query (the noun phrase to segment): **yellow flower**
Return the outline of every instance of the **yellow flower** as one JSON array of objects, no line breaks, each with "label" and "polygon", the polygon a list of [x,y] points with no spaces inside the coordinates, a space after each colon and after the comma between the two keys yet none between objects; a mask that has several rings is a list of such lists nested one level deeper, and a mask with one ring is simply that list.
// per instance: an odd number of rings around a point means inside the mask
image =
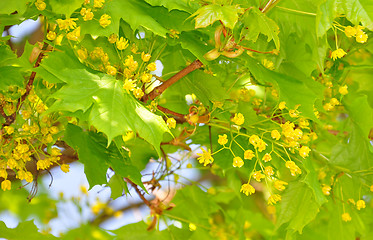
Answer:
[{"label": "yellow flower", "polygon": [[264,171],[267,176],[271,176],[275,174],[274,173],[273,167],[269,166],[268,166],[266,167],[265,167]]},{"label": "yellow flower", "polygon": [[14,132],[14,128],[11,126],[5,126],[4,129],[6,133],[6,134],[10,135]]},{"label": "yellow flower", "polygon": [[80,186],[80,190],[83,194],[87,195],[88,193],[88,192],[87,188],[83,185]]},{"label": "yellow flower", "polygon": [[127,79],[126,79],[123,85],[123,89],[127,91],[128,94],[130,92],[128,91],[132,91],[134,90],[136,85],[136,81],[135,80]]},{"label": "yellow flower", "polygon": [[233,123],[234,122],[236,125],[242,125],[244,122],[244,116],[240,113],[236,113],[234,117],[231,119]]},{"label": "yellow flower", "polygon": [[138,66],[138,64],[136,60],[135,62],[132,55],[129,56],[127,56],[127,59],[126,57],[124,65],[128,67],[131,72],[132,70],[132,72],[136,70]]},{"label": "yellow flower", "polygon": [[74,41],[78,41],[80,36],[80,26],[74,30],[71,32],[70,32],[66,35],[67,39]]},{"label": "yellow flower", "polygon": [[355,36],[357,32],[356,28],[349,26],[346,27],[344,32],[347,37],[351,37]]},{"label": "yellow flower", "polygon": [[338,105],[341,103],[335,98],[331,98],[330,103],[331,104],[332,104],[333,106]]},{"label": "yellow flower", "polygon": [[4,180],[3,182],[2,180],[1,187],[3,191],[10,190],[11,190],[11,181],[7,180]]},{"label": "yellow flower", "polygon": [[271,137],[274,139],[279,140],[281,137],[281,135],[278,130],[272,130],[271,133]]},{"label": "yellow flower", "polygon": [[332,52],[331,54],[331,58],[334,60],[338,59],[336,58],[341,58],[345,56],[347,54],[343,49],[339,48],[338,49]]},{"label": "yellow flower", "polygon": [[293,118],[297,118],[299,116],[299,112],[297,110],[293,109],[292,109],[290,110],[289,111],[289,116]]},{"label": "yellow flower", "polygon": [[346,85],[342,85],[344,86],[339,87],[339,92],[341,95],[345,95],[348,94],[348,86]]},{"label": "yellow flower", "polygon": [[155,71],[156,69],[156,63],[155,62],[151,62],[153,63],[149,63],[147,66],[147,69],[150,71]]},{"label": "yellow flower", "polygon": [[255,193],[255,188],[249,184],[249,182],[247,183],[242,185],[240,191],[241,192],[242,192],[247,195],[247,196]]},{"label": "yellow flower", "polygon": [[146,55],[143,51],[141,54],[141,57],[144,62],[148,62],[150,60],[151,56],[149,53],[146,53]]},{"label": "yellow flower", "polygon": [[366,42],[368,38],[367,34],[363,31],[362,32],[363,27],[361,26],[355,26],[357,27],[356,40],[356,41],[360,43],[364,43]]},{"label": "yellow flower", "polygon": [[133,93],[136,98],[139,99],[144,95],[144,92],[139,88],[137,88],[133,90]]},{"label": "yellow flower", "polygon": [[153,75],[149,73],[145,73],[145,71],[141,76],[141,80],[143,83],[147,83],[150,82],[153,76]]},{"label": "yellow flower", "polygon": [[214,158],[213,160],[212,155],[210,149],[207,151],[205,151],[202,147],[202,153],[197,153],[198,157],[199,155],[200,157],[196,159],[198,160],[200,164],[204,164],[204,166],[206,166],[214,161]]},{"label": "yellow flower", "polygon": [[43,0],[37,0],[35,3],[35,5],[39,11],[43,11],[46,7],[45,1],[44,3]]},{"label": "yellow flower", "polygon": [[260,139],[257,135],[253,134],[255,135],[250,136],[249,140],[250,144],[251,144],[256,148],[258,143],[260,140]]},{"label": "yellow flower", "polygon": [[113,34],[110,35],[108,39],[109,42],[113,44],[118,40],[118,39],[117,35],[113,33]]},{"label": "yellow flower", "polygon": [[285,166],[289,169],[290,169],[291,174],[292,176],[296,176],[297,174],[301,174],[302,172],[300,168],[294,163],[296,162],[290,161],[286,161]]},{"label": "yellow flower", "polygon": [[59,34],[61,35],[58,35],[55,41],[56,45],[61,45],[61,43],[63,39],[64,35],[63,34]]},{"label": "yellow flower", "polygon": [[234,157],[233,162],[233,167],[237,167],[241,168],[244,164],[244,163],[241,157],[237,156],[238,157]]},{"label": "yellow flower", "polygon": [[53,41],[56,37],[56,33],[53,31],[49,31],[46,37],[47,37],[48,40]]},{"label": "yellow flower", "polygon": [[278,191],[282,191],[285,190],[285,185],[288,185],[288,183],[280,180],[278,180],[274,182],[274,186]]},{"label": "yellow flower", "polygon": [[302,128],[307,128],[309,125],[309,123],[307,119],[301,118],[299,120],[299,126]]},{"label": "yellow flower", "polygon": [[105,0],[94,0],[94,7],[97,8],[101,8],[105,2]]},{"label": "yellow flower", "polygon": [[252,177],[253,175],[253,177],[256,181],[261,182],[261,179],[266,177],[264,176],[266,175],[262,174],[261,170],[257,171],[254,171]]},{"label": "yellow flower", "polygon": [[370,191],[373,192],[373,185],[370,186]]},{"label": "yellow flower", "polygon": [[128,46],[128,40],[122,37],[121,36],[119,40],[117,40],[116,45],[119,50],[123,50],[127,48]]},{"label": "yellow flower", "polygon": [[279,103],[279,109],[282,110],[286,108],[286,102],[283,101]]},{"label": "yellow flower", "polygon": [[75,21],[79,19],[77,18],[67,18],[69,19],[61,20],[63,19],[58,19],[56,20],[60,30],[68,30],[73,29],[77,26],[76,25]]},{"label": "yellow flower", "polygon": [[299,150],[299,155],[304,158],[307,158],[305,157],[309,156],[309,152],[311,151],[309,147],[305,146],[302,146]]},{"label": "yellow flower", "polygon": [[244,159],[246,159],[251,160],[255,155],[253,151],[251,150],[246,150],[244,153]]},{"label": "yellow flower", "polygon": [[94,13],[90,10],[92,9],[88,9],[83,16],[83,20],[86,21],[92,20],[94,16]]},{"label": "yellow flower", "polygon": [[268,162],[272,160],[272,158],[270,154],[268,153],[267,153],[263,156],[262,160],[265,162]]},{"label": "yellow flower", "polygon": [[195,224],[191,223],[189,223],[189,230],[191,231],[195,231],[197,228]]},{"label": "yellow flower", "polygon": [[268,199],[267,203],[269,204],[267,205],[273,205],[280,201],[281,201],[281,196],[278,194],[275,194],[271,195]]},{"label": "yellow flower", "polygon": [[56,148],[52,148],[51,150],[51,154],[49,155],[56,157],[54,156],[59,156],[63,154],[61,153],[60,149]]},{"label": "yellow flower", "polygon": [[88,56],[88,53],[86,49],[78,49],[77,51],[78,57],[82,60],[86,60]]},{"label": "yellow flower", "polygon": [[359,200],[356,202],[356,206],[358,210],[359,210],[366,207],[365,201],[363,200]]},{"label": "yellow flower", "polygon": [[106,67],[106,73],[109,75],[115,76],[117,73],[117,69],[114,67],[110,65],[109,65],[107,66]]},{"label": "yellow flower", "polygon": [[218,142],[220,145],[224,145],[227,144],[228,141],[227,136],[228,135],[225,134],[217,136],[219,137]]},{"label": "yellow flower", "polygon": [[349,213],[343,213],[342,216],[342,220],[346,222],[352,221],[351,220],[351,215],[350,217]]},{"label": "yellow flower", "polygon": [[24,178],[27,182],[31,183],[32,182],[34,178],[32,174],[32,173],[27,171],[26,173],[25,171],[25,175]]},{"label": "yellow flower", "polygon": [[261,152],[266,149],[266,145],[268,145],[261,139],[260,139],[257,144],[258,151]]},{"label": "yellow flower", "polygon": [[324,195],[329,196],[330,195],[331,187],[327,185],[325,185],[322,187],[322,191]]},{"label": "yellow flower", "polygon": [[323,107],[326,111],[330,111],[334,109],[334,105],[330,103],[325,103],[323,106]]},{"label": "yellow flower", "polygon": [[176,120],[173,118],[168,118],[167,121],[167,126],[171,129],[175,128],[176,126]]},{"label": "yellow flower", "polygon": [[105,28],[111,24],[110,16],[106,14],[103,14],[100,18],[99,22],[102,27]]},{"label": "yellow flower", "polygon": [[66,164],[62,164],[60,167],[62,171],[66,173],[70,171],[69,170],[70,166]]}]

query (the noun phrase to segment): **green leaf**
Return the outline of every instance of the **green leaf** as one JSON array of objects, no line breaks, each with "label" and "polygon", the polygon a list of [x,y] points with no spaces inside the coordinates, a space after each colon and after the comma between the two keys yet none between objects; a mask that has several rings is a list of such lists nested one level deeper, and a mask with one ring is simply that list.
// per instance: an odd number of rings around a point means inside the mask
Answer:
[{"label": "green leaf", "polygon": [[314,219],[319,211],[319,205],[316,201],[312,190],[304,183],[298,182],[294,183],[289,183],[289,186],[286,191],[282,196],[281,209],[278,215],[277,226],[278,228],[283,224],[288,223],[287,229],[290,230],[297,231],[301,233],[304,226]]},{"label": "green leaf", "polygon": [[15,228],[7,228],[4,222],[0,221],[0,238],[4,238],[8,240],[22,240],[26,239],[31,240],[37,240],[41,239],[42,240],[53,239],[57,239],[57,238],[50,234],[43,234],[38,232],[38,229],[33,222],[33,220],[28,221],[19,223],[17,227]]},{"label": "green leaf", "polygon": [[0,1],[0,14],[10,14],[16,11],[21,14],[24,13],[24,12],[28,6],[29,0],[19,0],[15,1]]},{"label": "green leaf", "polygon": [[106,134],[108,138],[108,145],[117,136],[122,135],[129,131],[138,132],[140,136],[148,141],[156,150],[160,156],[160,144],[164,133],[169,132],[167,125],[161,117],[152,113],[141,104],[131,95],[122,89],[122,82],[108,75],[97,72],[93,73],[84,68],[86,67],[79,63],[74,64],[74,69],[70,68],[64,68],[63,66],[55,65],[47,59],[41,66],[44,70],[47,70],[47,74],[42,76],[48,76],[51,74],[60,81],[67,83],[51,97],[59,100],[50,107],[49,111],[67,111],[74,112],[78,110],[86,111],[92,107],[89,117],[89,123],[93,125],[97,130]]},{"label": "green leaf", "polygon": [[82,29],[82,34],[90,34],[93,36],[108,36],[113,33],[118,33],[119,29],[119,23],[121,18],[130,25],[133,30],[137,30],[140,26],[145,28],[160,36],[165,37],[168,32],[168,30],[158,23],[151,15],[152,7],[146,3],[142,0],[112,0],[110,1],[106,1],[102,10],[95,12],[95,18],[100,19],[101,15],[108,14],[111,18],[111,23],[108,27],[104,28],[101,26],[97,20],[87,21],[81,20],[80,24]]},{"label": "green leaf", "polygon": [[18,67],[7,66],[4,66],[0,67],[0,90],[4,90],[4,91],[8,90],[8,87],[11,86],[16,86],[23,87],[23,84],[24,78],[20,71],[20,68]]},{"label": "green leaf", "polygon": [[83,1],[79,0],[49,0],[49,4],[51,5],[52,9],[53,12],[59,14],[63,14],[67,17],[65,18],[69,18],[72,13],[82,5]]},{"label": "green leaf", "polygon": [[273,40],[277,49],[280,49],[280,41],[278,36],[279,32],[279,28],[275,22],[265,14],[260,11],[260,10],[256,8],[251,8],[244,16],[243,21],[245,25],[245,29],[248,29],[243,32],[246,39],[251,41],[256,42],[260,34],[263,34],[267,36],[267,41],[269,42]]},{"label": "green leaf", "polygon": [[242,10],[238,5],[236,6],[227,6],[215,4],[210,4],[212,5],[207,5],[199,9],[192,15],[190,16],[196,16],[195,19],[195,28],[204,28],[208,26],[213,24],[215,21],[219,21],[219,20],[227,27],[233,29],[238,20],[238,15],[243,12],[243,8]]},{"label": "green leaf", "polygon": [[63,235],[63,239],[81,239],[84,235],[84,239],[101,240],[109,240],[114,239],[114,236],[103,229],[100,228],[92,224],[91,225],[87,224],[82,225],[78,228],[76,228],[69,231],[65,234]]},{"label": "green leaf", "polygon": [[146,230],[148,226],[143,222],[139,222],[137,223],[129,224],[116,230],[110,231],[117,235],[117,239],[120,240],[132,240],[145,239],[160,240],[164,240],[171,239],[170,233],[166,230],[162,231],[152,230],[154,231],[148,231]]},{"label": "green leaf", "polygon": [[124,191],[126,193],[128,192],[128,188],[127,185],[123,179],[124,178],[122,178],[116,174],[114,174],[110,179],[108,184],[111,190],[111,194],[110,197],[114,200],[117,198],[122,196]]},{"label": "green leaf", "polygon": [[324,35],[331,27],[335,18],[343,15],[344,16],[355,25],[359,25],[360,23],[367,28],[372,31],[373,29],[373,2],[370,0],[327,0],[321,4],[318,10],[317,17],[317,32],[318,36]]},{"label": "green leaf", "polygon": [[192,54],[204,64],[209,66],[209,61],[208,61],[204,58],[204,54],[211,50],[208,46],[199,44],[202,41],[206,41],[206,36],[205,36],[198,31],[190,31],[188,32],[182,32],[179,39],[181,44],[182,48],[189,50]]},{"label": "green leaf", "polygon": [[342,217],[343,211],[340,206],[336,205],[337,206],[331,206],[332,208],[331,213],[329,218],[328,229],[328,240],[340,239],[343,240],[349,240],[356,239],[354,226],[352,222],[346,222],[342,221]]},{"label": "green leaf", "polygon": [[[294,77],[275,72],[267,69],[259,63],[259,62],[248,56],[245,56],[246,63],[250,71],[256,79],[262,82],[266,82],[267,81],[278,85],[280,98],[280,101],[285,101],[289,108],[293,108],[297,104],[301,104],[299,110],[303,116],[307,117],[315,121],[319,121],[316,117],[313,110],[314,104],[317,99],[323,99],[323,94],[316,89],[322,89],[322,85],[316,82],[313,82],[306,85],[307,81],[314,81],[309,78],[305,78],[301,80],[294,78]],[[310,88],[313,84],[316,87]]]},{"label": "green leaf", "polygon": [[327,202],[327,199],[323,193],[319,182],[318,179],[318,175],[315,169],[314,168],[313,163],[312,163],[310,158],[306,158],[303,162],[304,167],[306,168],[307,174],[304,180],[302,181],[305,183],[312,189],[314,195],[317,202],[320,206],[326,202]]},{"label": "green leaf", "polygon": [[166,1],[160,0],[144,0],[148,3],[153,6],[163,6],[169,10],[169,11],[174,10],[179,10],[187,12],[191,14],[197,10],[199,5],[188,0],[170,0]]},{"label": "green leaf", "polygon": [[144,188],[141,181],[141,175],[137,168],[132,165],[128,157],[124,157],[113,144],[108,148],[105,147],[106,143],[105,144],[106,139],[96,133],[90,132],[85,132],[79,127],[68,123],[66,130],[64,139],[68,145],[70,145],[78,154],[79,159],[84,165],[84,171],[90,186],[105,184],[107,183],[106,176],[108,167],[112,167],[113,170],[123,178],[130,178],[135,183],[143,188]]}]

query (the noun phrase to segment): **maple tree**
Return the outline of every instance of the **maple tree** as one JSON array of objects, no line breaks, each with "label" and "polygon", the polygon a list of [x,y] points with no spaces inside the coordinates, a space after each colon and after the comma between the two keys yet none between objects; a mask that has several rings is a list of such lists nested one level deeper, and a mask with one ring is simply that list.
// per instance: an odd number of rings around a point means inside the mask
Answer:
[{"label": "maple tree", "polygon": [[[157,239],[367,239],[373,234],[372,206],[373,186],[373,165],[372,132],[373,118],[372,57],[373,49],[370,38],[373,27],[373,6],[371,0],[251,0],[165,0],[17,0],[0,3],[0,29],[5,30],[28,19],[40,19],[42,36],[35,44],[25,41],[23,52],[11,48],[10,36],[3,35],[0,40],[0,120],[1,126],[0,179],[0,211],[10,211],[22,220],[16,228],[9,228],[0,221],[0,236],[9,239],[50,239],[57,238],[46,231],[39,232],[32,219],[38,220],[43,229],[48,229],[48,223],[58,215],[57,203],[66,199],[54,199],[45,192],[38,192],[38,179],[57,167],[67,174],[70,169],[69,164],[76,161],[82,163],[90,189],[98,184],[111,190],[111,195],[107,202],[96,201],[85,206],[90,208],[91,219],[61,235],[70,239],[139,239],[151,237]],[[146,206],[149,211],[149,219],[108,231],[99,227],[103,223],[139,206]],[[112,202],[116,199],[138,196],[141,201],[133,205],[113,209]],[[188,180],[187,168],[202,175],[197,181]],[[151,163],[156,165],[149,175],[143,170]],[[80,198],[86,198],[89,190],[82,186]],[[73,198],[72,202],[80,208],[81,202]],[[24,184],[33,186],[25,191]]]}]

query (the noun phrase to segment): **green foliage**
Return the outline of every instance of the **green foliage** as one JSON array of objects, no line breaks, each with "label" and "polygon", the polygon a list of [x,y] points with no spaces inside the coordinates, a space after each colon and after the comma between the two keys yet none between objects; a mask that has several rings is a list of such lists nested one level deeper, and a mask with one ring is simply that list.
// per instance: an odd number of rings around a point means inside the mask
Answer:
[{"label": "green foliage", "polygon": [[[370,239],[372,234],[373,164],[373,119],[372,54],[373,6],[370,0],[291,0],[287,1],[159,0],[67,0],[33,0],[0,2],[0,29],[6,29],[27,19],[40,19],[41,27],[26,43],[14,44],[8,35],[0,38],[0,180],[0,214],[7,211],[21,221],[15,229],[7,228],[4,222],[0,222],[0,237],[8,239],[54,239],[47,228],[61,215],[60,203],[72,203],[80,218],[74,229],[64,229],[60,236],[66,239],[362,239]],[[63,172],[69,172],[69,162],[81,162],[91,190],[96,184],[111,190],[110,198],[91,201],[93,192],[82,186],[79,196],[54,198],[38,188],[38,179],[58,165]],[[112,229],[107,225],[136,207],[147,213],[145,220]],[[128,198],[138,199],[125,205],[123,200]],[[23,185],[28,183],[33,186],[26,191]]]}]

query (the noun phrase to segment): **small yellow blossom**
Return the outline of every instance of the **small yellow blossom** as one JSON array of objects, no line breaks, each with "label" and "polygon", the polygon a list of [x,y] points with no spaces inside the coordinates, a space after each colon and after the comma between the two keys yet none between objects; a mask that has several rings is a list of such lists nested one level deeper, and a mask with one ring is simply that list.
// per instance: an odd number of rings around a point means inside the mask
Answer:
[{"label": "small yellow blossom", "polygon": [[109,65],[107,66],[106,67],[106,73],[109,75],[115,76],[117,73],[117,69],[114,67],[110,65]]},{"label": "small yellow blossom", "polygon": [[35,5],[39,11],[43,11],[46,7],[46,5],[44,1],[42,0],[37,0],[35,3]]},{"label": "small yellow blossom", "polygon": [[358,210],[359,210],[366,207],[365,201],[363,200],[359,200],[356,202],[356,206]]},{"label": "small yellow blossom", "polygon": [[271,137],[274,139],[279,140],[281,137],[281,135],[278,130],[272,130],[271,133]]},{"label": "small yellow blossom", "polygon": [[102,8],[104,3],[105,3],[105,0],[94,0],[94,7],[97,8]]},{"label": "small yellow blossom", "polygon": [[87,187],[83,185],[80,186],[80,190],[83,194],[87,195],[88,193]]},{"label": "small yellow blossom", "polygon": [[238,125],[242,125],[244,122],[244,116],[240,113],[236,113],[234,117],[230,120],[233,120],[231,121]]},{"label": "small yellow blossom", "polygon": [[346,222],[352,221],[351,220],[351,215],[350,217],[349,213],[343,213],[342,216],[342,220]]},{"label": "small yellow blossom", "polygon": [[111,17],[107,14],[103,14],[100,18],[99,22],[102,27],[105,28],[111,24],[111,20],[110,19]]},{"label": "small yellow blossom", "polygon": [[272,158],[270,154],[268,153],[267,153],[263,156],[262,160],[265,162],[268,162],[272,160]]},{"label": "small yellow blossom", "polygon": [[310,125],[309,124],[308,120],[304,118],[300,118],[299,121],[299,126],[302,128],[306,128]]},{"label": "small yellow blossom", "polygon": [[356,41],[360,43],[364,43],[366,42],[368,38],[367,34],[363,31],[362,32],[363,27],[361,26],[356,26],[357,31],[356,34]]},{"label": "small yellow blossom", "polygon": [[150,82],[153,76],[153,75],[149,73],[145,73],[145,71],[141,76],[141,80],[143,83],[147,83]]},{"label": "small yellow blossom", "polygon": [[123,50],[127,48],[129,44],[128,45],[128,40],[122,37],[121,36],[119,40],[117,40],[116,45],[119,50]]},{"label": "small yellow blossom", "polygon": [[343,49],[339,48],[338,49],[332,52],[331,54],[331,58],[334,60],[338,59],[336,58],[341,58],[345,56],[347,54]]},{"label": "small yellow blossom", "polygon": [[344,32],[347,37],[351,37],[355,36],[357,32],[356,28],[349,26],[346,27]]},{"label": "small yellow blossom", "polygon": [[6,134],[10,135],[14,132],[14,128],[11,126],[5,126],[4,129],[6,133]]},{"label": "small yellow blossom", "polygon": [[255,135],[250,136],[249,140],[250,144],[251,144],[255,147],[257,147],[257,145],[260,140],[260,139],[257,135],[253,134]]},{"label": "small yellow blossom", "polygon": [[330,103],[331,104],[334,106],[338,105],[341,103],[335,98],[331,98]]},{"label": "small yellow blossom", "polygon": [[176,126],[176,120],[173,118],[168,118],[167,121],[167,126],[171,129],[175,128]]},{"label": "small yellow blossom", "polygon": [[294,163],[296,162],[290,161],[286,161],[285,166],[289,169],[290,169],[291,174],[292,176],[296,176],[297,174],[301,174],[302,172],[300,168]]},{"label": "small yellow blossom", "polygon": [[3,191],[10,190],[11,190],[11,181],[7,180],[3,180],[1,184],[1,188]]},{"label": "small yellow blossom", "polygon": [[351,198],[347,200],[347,203],[349,203],[353,205],[356,205],[355,201],[353,200],[355,199],[351,199]]},{"label": "small yellow blossom", "polygon": [[108,39],[109,42],[113,44],[118,40],[118,36],[114,33],[110,35]]},{"label": "small yellow blossom", "polygon": [[348,86],[346,85],[342,85],[344,86],[339,87],[339,92],[341,95],[345,95],[348,94]]},{"label": "small yellow blossom", "polygon": [[289,111],[289,116],[293,118],[297,118],[299,116],[299,112],[297,110],[293,109],[292,109],[290,110]]},{"label": "small yellow blossom", "polygon": [[237,156],[238,157],[234,157],[233,162],[233,167],[236,167],[241,168],[244,164],[244,163],[241,157]]},{"label": "small yellow blossom", "polygon": [[302,146],[299,150],[299,155],[304,158],[307,158],[305,157],[309,156],[309,152],[311,151],[309,147],[305,146]]},{"label": "small yellow blossom", "polygon": [[62,164],[60,167],[62,171],[66,173],[70,171],[69,170],[70,166],[67,164]]},{"label": "small yellow blossom", "polygon": [[83,20],[86,21],[92,20],[94,16],[94,13],[90,10],[92,9],[88,9],[83,16]]},{"label": "small yellow blossom", "polygon": [[137,61],[134,60],[132,55],[129,55],[125,60],[124,65],[128,67],[131,72],[132,70],[132,72],[136,70],[138,66],[138,65]]},{"label": "small yellow blossom", "polygon": [[133,90],[133,93],[136,98],[139,99],[143,97],[144,93],[141,88],[137,88]]},{"label": "small yellow blossom", "polygon": [[334,109],[334,105],[330,103],[325,103],[323,106],[323,107],[326,111],[330,111]]},{"label": "small yellow blossom", "polygon": [[282,110],[286,108],[286,102],[283,101],[279,103],[279,109]]},{"label": "small yellow blossom", "polygon": [[62,34],[58,35],[55,41],[56,46],[57,45],[61,45],[62,39],[63,41],[64,36],[65,35]]},{"label": "small yellow blossom", "polygon": [[80,26],[78,27],[71,32],[70,32],[66,35],[67,39],[74,41],[78,41],[80,36]]},{"label": "small yellow blossom", "polygon": [[274,70],[275,68],[274,63],[272,61],[265,59],[263,59],[262,62],[263,66],[271,70]]},{"label": "small yellow blossom", "polygon": [[241,192],[242,192],[247,195],[247,196],[255,193],[255,188],[249,184],[249,182],[247,183],[242,185],[240,191]]},{"label": "small yellow blossom", "polygon": [[261,182],[261,179],[264,178],[265,178],[265,176],[261,171],[261,170],[257,171],[254,171],[252,177],[253,175],[253,177],[256,181]]},{"label": "small yellow blossom", "polygon": [[325,185],[322,187],[322,191],[324,195],[329,196],[330,195],[331,187],[327,185]]},{"label": "small yellow blossom", "polygon": [[217,136],[219,137],[218,142],[220,145],[224,145],[227,144],[228,141],[227,136],[228,135],[225,134]]},{"label": "small yellow blossom", "polygon": [[123,89],[127,91],[128,94],[130,92],[128,91],[132,91],[134,90],[136,85],[136,81],[135,80],[127,79],[125,81],[124,80]]},{"label": "small yellow blossom", "polygon": [[156,63],[155,62],[151,62],[153,63],[149,63],[147,66],[147,69],[150,71],[155,71],[156,69]]},{"label": "small yellow blossom", "polygon": [[88,57],[88,53],[86,49],[85,48],[83,49],[78,49],[77,51],[78,57],[82,60],[86,60]]},{"label": "small yellow blossom", "polygon": [[141,54],[141,57],[144,62],[148,62],[150,60],[151,56],[149,53],[146,53],[146,55],[143,51]]},{"label": "small yellow blossom", "polygon": [[198,228],[197,227],[195,224],[191,223],[189,223],[189,229],[190,231],[194,231]]},{"label": "small yellow blossom", "polygon": [[56,37],[56,32],[52,31],[49,31],[46,37],[47,37],[48,40],[53,41]]},{"label": "small yellow blossom", "polygon": [[198,157],[199,155],[200,157],[196,159],[200,162],[198,163],[204,164],[204,166],[206,166],[211,163],[213,163],[214,160],[212,156],[210,148],[208,151],[205,151],[202,147],[202,153],[197,153]]},{"label": "small yellow blossom", "polygon": [[370,186],[370,191],[373,192],[373,185]]},{"label": "small yellow blossom", "polygon": [[271,195],[268,199],[267,203],[269,204],[267,205],[273,205],[280,201],[281,201],[281,195],[277,194],[275,194]]},{"label": "small yellow blossom", "polygon": [[56,20],[60,30],[68,30],[73,29],[77,26],[76,25],[75,21],[79,19],[77,18],[67,18],[69,19],[61,20],[63,19],[58,19]]},{"label": "small yellow blossom", "polygon": [[244,153],[244,159],[246,159],[251,160],[255,155],[253,151],[251,150],[246,150]]},{"label": "small yellow blossom", "polygon": [[257,144],[257,148],[259,152],[261,152],[265,150],[266,149],[266,145],[268,145],[261,139],[260,139]]},{"label": "small yellow blossom", "polygon": [[267,176],[271,176],[275,174],[274,173],[273,167],[269,166],[267,166],[266,168],[265,166],[264,172]]},{"label": "small yellow blossom", "polygon": [[289,184],[288,183],[284,181],[278,180],[274,182],[274,186],[278,191],[282,191],[285,190],[285,186]]}]

